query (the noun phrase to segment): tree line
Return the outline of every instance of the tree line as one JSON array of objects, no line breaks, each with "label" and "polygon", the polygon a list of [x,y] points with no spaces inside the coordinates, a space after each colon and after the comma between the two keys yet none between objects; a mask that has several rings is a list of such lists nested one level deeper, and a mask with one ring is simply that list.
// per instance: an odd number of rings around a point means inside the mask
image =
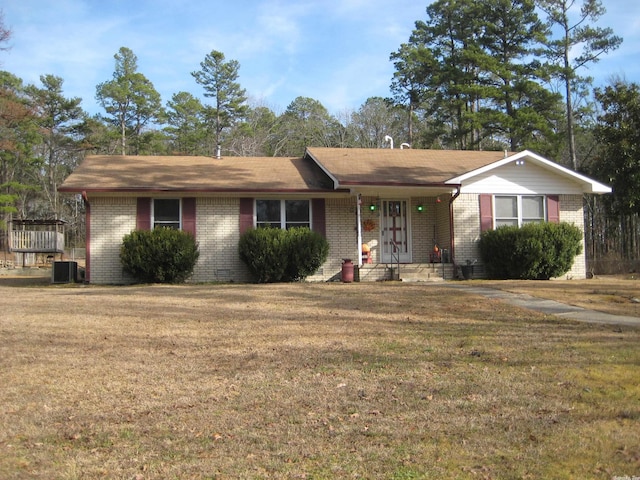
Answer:
[{"label": "tree line", "polygon": [[[95,97],[104,113],[90,116],[81,106],[82,99],[64,95],[63,78],[43,73],[39,85],[27,85],[11,72],[0,72],[0,212],[7,218],[69,218],[80,227],[77,199],[59,197],[56,189],[86,154],[163,155],[250,156],[301,156],[306,146],[384,148],[386,135],[417,148],[488,150],[532,150],[613,186],[615,194],[588,202],[589,251],[604,257],[611,250],[628,258],[638,258],[640,157],[637,134],[640,129],[638,85],[614,78],[606,88],[594,88],[586,69],[623,42],[611,29],[597,26],[605,10],[599,0],[437,0],[426,7],[426,19],[417,21],[406,43],[389,55],[395,70],[390,82],[389,96],[369,98],[356,110],[332,114],[318,101],[309,97],[296,97],[281,113],[249,98],[239,79],[240,63],[213,49],[192,73],[195,91],[201,91],[204,101],[190,91],[175,92],[165,103],[151,81],[138,68],[137,56],[125,46],[114,55],[113,77],[97,85]],[[5,45],[11,33],[0,16],[0,46]]]}]

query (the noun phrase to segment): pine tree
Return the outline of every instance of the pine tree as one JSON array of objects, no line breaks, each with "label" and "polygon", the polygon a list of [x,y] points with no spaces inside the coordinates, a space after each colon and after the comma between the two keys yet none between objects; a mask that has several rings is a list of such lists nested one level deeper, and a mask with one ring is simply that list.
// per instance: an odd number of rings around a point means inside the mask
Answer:
[{"label": "pine tree", "polygon": [[[591,26],[588,21],[596,22],[606,11],[599,0],[583,0],[579,13],[574,17],[576,0],[537,0],[537,5],[546,13],[548,26],[559,28],[560,34],[557,38],[550,38],[546,43],[546,54],[553,68],[554,75],[562,81],[564,87],[566,112],[567,134],[570,162],[574,170],[578,170],[576,147],[573,95],[574,87],[585,79],[578,75],[578,71],[585,66],[599,61],[600,56],[618,48],[622,42],[622,38],[614,35],[612,29]],[[573,50],[577,47],[582,47],[582,52],[576,56]]]},{"label": "pine tree", "polygon": [[246,100],[246,93],[237,81],[240,64],[235,60],[225,61],[224,53],[212,50],[200,64],[202,70],[192,72],[192,76],[204,89],[206,97],[214,99],[214,105],[205,109],[213,124],[215,140],[216,145],[221,145],[222,132],[231,126],[246,114],[247,108],[245,104]]}]

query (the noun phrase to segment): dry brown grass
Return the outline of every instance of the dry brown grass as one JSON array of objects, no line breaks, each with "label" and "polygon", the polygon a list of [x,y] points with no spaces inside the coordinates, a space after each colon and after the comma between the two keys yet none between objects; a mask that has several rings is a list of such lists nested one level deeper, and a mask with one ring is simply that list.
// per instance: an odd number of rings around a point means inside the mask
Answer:
[{"label": "dry brown grass", "polygon": [[539,297],[551,299],[588,309],[591,309],[617,315],[640,317],[640,275],[627,275],[625,276],[604,276],[591,279],[576,280],[540,281],[484,281],[475,283],[516,293],[524,293]]},{"label": "dry brown grass", "polygon": [[640,329],[571,323],[436,285],[372,284],[213,285],[105,287],[57,286],[1,287],[0,352],[0,479],[324,478],[607,478],[640,474]]}]

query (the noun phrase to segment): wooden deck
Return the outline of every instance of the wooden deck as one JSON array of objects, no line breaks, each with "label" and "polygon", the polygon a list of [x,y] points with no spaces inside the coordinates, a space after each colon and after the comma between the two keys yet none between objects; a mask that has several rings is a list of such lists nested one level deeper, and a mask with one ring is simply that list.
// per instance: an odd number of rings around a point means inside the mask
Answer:
[{"label": "wooden deck", "polygon": [[12,252],[25,253],[64,253],[64,234],[60,232],[50,231],[17,230],[10,232],[10,249]]}]

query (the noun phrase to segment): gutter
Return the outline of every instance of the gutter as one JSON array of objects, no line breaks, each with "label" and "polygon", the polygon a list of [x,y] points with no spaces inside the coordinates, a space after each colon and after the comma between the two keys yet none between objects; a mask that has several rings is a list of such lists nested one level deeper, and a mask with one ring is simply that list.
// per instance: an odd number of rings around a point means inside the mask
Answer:
[{"label": "gutter", "polygon": [[91,237],[91,207],[88,199],[87,192],[83,190],[81,194],[85,207],[85,283],[90,283],[90,276],[91,268],[90,270],[91,257],[90,253]]},{"label": "gutter", "polygon": [[248,188],[244,189],[232,188],[220,188],[216,189],[206,188],[196,188],[168,187],[164,188],[152,187],[128,187],[124,188],[116,187],[92,188],[80,187],[69,187],[61,186],[58,191],[64,193],[75,193],[82,192],[84,196],[88,193],[96,194],[107,193],[119,194],[126,193],[134,194],[139,193],[179,193],[210,194],[214,195],[219,194],[229,195],[236,194],[241,194],[245,195],[249,193],[260,194],[301,194],[317,196],[334,196],[340,194],[349,194],[351,190],[347,189],[330,190],[324,189],[312,189],[296,188],[292,189],[276,188]]}]

